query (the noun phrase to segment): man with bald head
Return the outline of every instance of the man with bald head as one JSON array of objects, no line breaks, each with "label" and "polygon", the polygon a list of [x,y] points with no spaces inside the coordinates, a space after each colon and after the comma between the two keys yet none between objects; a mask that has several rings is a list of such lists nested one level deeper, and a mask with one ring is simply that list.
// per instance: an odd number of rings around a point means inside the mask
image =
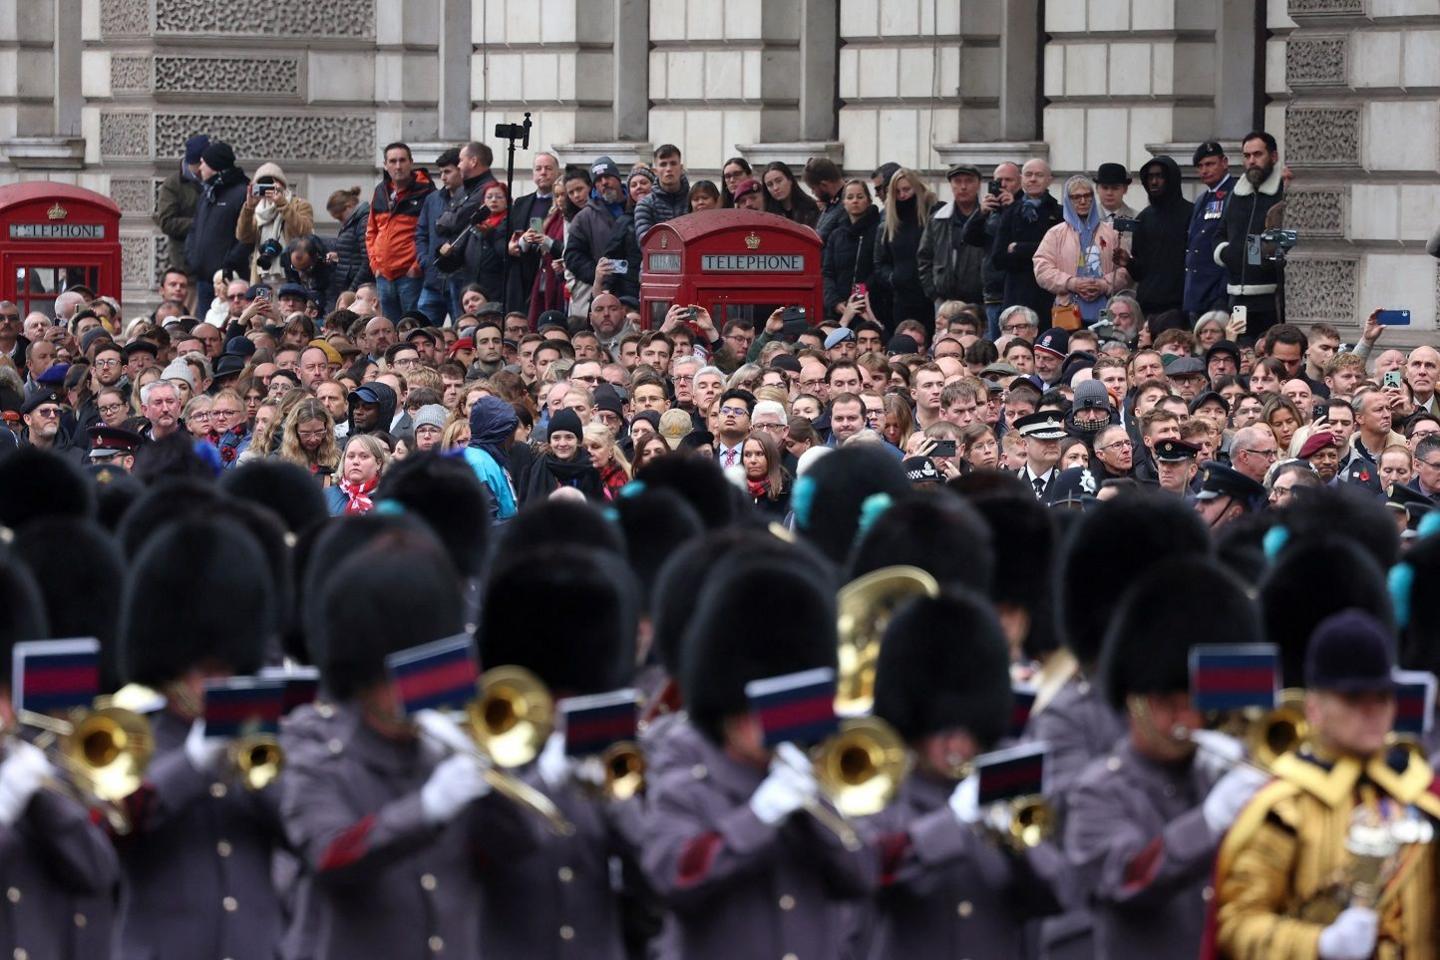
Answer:
[{"label": "man with bald head", "polygon": [[1406,362],[1405,377],[1411,388],[1415,404],[1418,409],[1434,414],[1440,413],[1440,402],[1437,402],[1436,391],[1437,376],[1440,376],[1440,352],[1430,346],[1420,346],[1412,350]]},{"label": "man with bald head", "polygon": [[596,294],[592,300],[589,318],[591,327],[602,346],[614,356],[612,347],[629,330],[626,320],[625,307],[614,294],[605,292]]},{"label": "man with bald head", "polygon": [[1049,164],[1039,158],[1026,161],[1021,171],[1021,196],[1007,208],[1001,219],[991,255],[991,264],[1006,274],[1003,301],[1006,305],[1024,304],[1034,310],[1041,319],[1042,329],[1048,327],[1054,295],[1040,287],[1035,277],[1033,259],[1039,244],[1049,229],[1064,220],[1061,205],[1049,192],[1052,176]]},{"label": "man with bald head", "polygon": [[979,209],[972,214],[963,227],[961,238],[966,245],[983,248],[988,254],[982,268],[984,302],[989,323],[987,338],[993,341],[999,337],[998,317],[1005,306],[1004,299],[1005,273],[992,265],[988,253],[992,250],[1002,216],[1019,194],[1021,173],[1019,165],[1007,161],[995,166],[990,183],[982,186]]},{"label": "man with bald head", "polygon": [[364,330],[365,339],[370,359],[378,364],[382,361],[386,350],[397,342],[397,337],[395,325],[391,320],[383,316],[375,316],[366,323]]}]

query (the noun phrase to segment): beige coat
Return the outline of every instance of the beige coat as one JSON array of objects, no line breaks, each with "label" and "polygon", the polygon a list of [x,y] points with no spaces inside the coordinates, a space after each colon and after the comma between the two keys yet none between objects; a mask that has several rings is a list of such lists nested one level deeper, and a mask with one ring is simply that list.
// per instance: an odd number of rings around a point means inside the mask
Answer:
[{"label": "beige coat", "polygon": [[251,202],[253,195],[247,196],[247,203],[242,207],[236,226],[236,239],[253,247],[250,259],[251,267],[250,283],[257,283],[267,279],[276,280],[284,279],[279,256],[274,259],[268,271],[261,271],[255,261],[259,247],[266,239],[275,238],[283,247],[297,238],[314,232],[314,212],[310,202],[293,194],[289,188],[288,179],[277,164],[265,163],[255,171],[254,180],[272,176],[286,188],[283,198],[276,206],[276,213],[268,223],[262,223],[257,216],[258,204]]}]

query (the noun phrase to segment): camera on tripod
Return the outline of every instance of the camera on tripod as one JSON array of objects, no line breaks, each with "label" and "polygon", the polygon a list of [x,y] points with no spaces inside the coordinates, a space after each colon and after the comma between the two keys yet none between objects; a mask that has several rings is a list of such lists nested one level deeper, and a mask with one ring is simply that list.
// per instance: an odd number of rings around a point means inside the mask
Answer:
[{"label": "camera on tripod", "polygon": [[495,127],[495,138],[511,141],[511,148],[513,149],[515,141],[521,141],[520,149],[528,149],[529,137],[532,124],[530,112],[525,112],[523,123],[498,123]]}]

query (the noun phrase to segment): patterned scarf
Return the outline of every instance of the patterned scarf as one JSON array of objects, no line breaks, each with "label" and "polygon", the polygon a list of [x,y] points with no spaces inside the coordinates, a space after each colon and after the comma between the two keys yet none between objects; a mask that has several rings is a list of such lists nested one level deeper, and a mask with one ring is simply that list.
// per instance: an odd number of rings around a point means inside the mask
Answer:
[{"label": "patterned scarf", "polygon": [[370,496],[378,485],[378,475],[357,485],[343,479],[339,482],[340,489],[348,498],[345,514],[362,514],[370,512],[375,507]]}]

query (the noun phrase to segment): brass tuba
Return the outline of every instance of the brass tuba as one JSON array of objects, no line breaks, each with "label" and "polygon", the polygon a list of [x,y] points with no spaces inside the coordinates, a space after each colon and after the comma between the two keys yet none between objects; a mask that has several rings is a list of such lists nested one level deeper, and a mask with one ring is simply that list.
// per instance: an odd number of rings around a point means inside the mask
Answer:
[{"label": "brass tuba", "polygon": [[882,636],[896,608],[907,599],[918,596],[937,597],[940,588],[934,577],[918,566],[896,565],[875,570],[859,577],[842,587],[837,594],[839,648],[836,710],[845,715],[868,713],[873,703],[875,675]]},{"label": "brass tuba", "polygon": [[885,808],[895,796],[908,770],[908,754],[904,743],[889,724],[872,715],[843,719],[839,731],[820,744],[812,758],[816,778],[822,791],[838,812],[844,817],[860,817],[872,815]]},{"label": "brass tuba", "polygon": [[1309,731],[1304,709],[1304,691],[1297,688],[1287,688],[1280,691],[1276,706],[1248,724],[1243,738],[1250,758],[1260,767],[1269,770],[1281,755],[1297,750],[1308,739]]}]

